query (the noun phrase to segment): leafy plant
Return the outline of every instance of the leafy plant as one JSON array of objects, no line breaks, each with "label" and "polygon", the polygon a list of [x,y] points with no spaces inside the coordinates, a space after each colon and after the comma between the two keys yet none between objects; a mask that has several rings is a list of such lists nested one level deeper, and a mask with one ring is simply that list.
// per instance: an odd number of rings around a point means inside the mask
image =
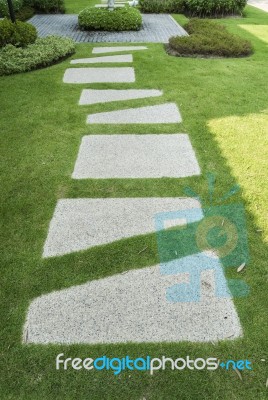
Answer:
[{"label": "leafy plant", "polygon": [[182,13],[184,9],[184,0],[140,0],[139,4],[140,8],[143,13]]},{"label": "leafy plant", "polygon": [[[7,0],[0,0],[0,17],[9,17],[9,12]],[[22,8],[23,4],[23,0],[12,0],[14,12],[17,12]]]},{"label": "leafy plant", "polygon": [[207,16],[221,16],[233,14],[241,14],[245,6],[246,6],[247,0],[184,0],[184,5],[186,12],[192,16],[206,17]]},{"label": "leafy plant", "polygon": [[102,8],[88,7],[82,11],[80,13],[78,17],[79,27],[84,30],[97,30],[116,31],[139,30],[141,26],[142,22],[142,18],[140,12],[135,8],[125,6],[127,7],[120,8],[110,11],[106,8]]},{"label": "leafy plant", "polygon": [[75,51],[75,44],[71,39],[53,36],[37,39],[35,43],[23,48],[19,48],[12,45],[11,44],[4,47],[0,52],[0,75],[8,75],[21,72],[24,72],[48,66],[55,63],[61,59],[74,53]]},{"label": "leafy plant", "polygon": [[13,23],[7,19],[0,20],[0,47],[10,44],[16,46],[25,46],[35,41],[37,37],[37,32],[35,27],[29,23],[18,21],[15,23]]},{"label": "leafy plant", "polygon": [[251,55],[253,51],[252,46],[250,42],[236,35],[229,33],[224,26],[209,20],[201,20],[196,18],[189,21],[184,27],[191,36],[178,37],[180,36],[172,37],[169,40],[168,52],[173,55],[182,56],[193,55],[228,57],[239,57]]}]

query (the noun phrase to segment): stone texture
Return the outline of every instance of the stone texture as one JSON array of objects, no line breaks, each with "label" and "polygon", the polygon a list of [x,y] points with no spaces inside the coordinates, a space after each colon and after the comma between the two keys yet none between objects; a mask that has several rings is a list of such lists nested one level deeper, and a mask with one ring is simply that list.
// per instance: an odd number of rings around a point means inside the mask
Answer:
[{"label": "stone texture", "polygon": [[[175,283],[179,285],[187,284],[189,278],[188,274],[166,275],[161,275],[158,265],[141,269],[132,270],[102,279],[92,281],[85,284],[44,295],[36,299],[31,303],[24,329],[24,342],[41,344],[56,343],[72,344],[79,343],[95,344],[99,343],[154,342],[177,342],[184,341],[203,342],[216,341],[228,338],[230,340],[242,336],[242,329],[232,299],[215,297],[214,270],[203,271],[201,278],[202,296],[199,302],[171,302],[167,300],[166,293],[167,288]],[[219,262],[215,259],[214,268],[221,268]],[[199,255],[193,257],[198,261]]]},{"label": "stone texture", "polygon": [[[154,217],[156,213],[177,210],[186,210],[194,208],[199,208],[200,204],[197,200],[189,198],[151,198],[136,198],[72,199],[63,199],[59,200],[55,209],[53,217],[50,223],[48,234],[45,244],[43,253],[43,257],[47,257],[58,256],[78,251],[87,249],[91,247],[110,243],[114,241],[139,235],[155,232]],[[200,210],[200,215],[195,218],[202,219],[202,214]]]},{"label": "stone texture", "polygon": [[70,68],[66,70],[64,75],[63,82],[66,83],[116,83],[120,82],[124,83],[135,82],[135,75],[133,67],[109,68],[91,68]]},{"label": "stone texture", "polygon": [[83,89],[79,102],[80,105],[86,105],[100,103],[105,103],[115,101],[122,101],[127,100],[144,98],[161,96],[164,92],[157,90],[142,90],[137,89],[137,90],[133,89],[117,90],[109,89],[105,90]]},{"label": "stone texture", "polygon": [[200,174],[200,169],[188,136],[187,134],[174,134],[170,135],[164,134],[151,135],[149,134],[137,135],[133,134],[129,135],[124,134],[122,135],[92,135],[83,137],[78,156],[72,177],[76,179],[97,178],[150,178],[173,177],[185,177]]},{"label": "stone texture", "polygon": [[51,35],[58,35],[71,38],[77,42],[106,43],[104,42],[117,43],[167,43],[171,36],[183,36],[187,34],[181,26],[177,24],[175,20],[168,15],[164,14],[146,14],[142,15],[143,23],[140,31],[109,32],[99,31],[81,31],[78,26],[78,19],[77,15],[56,15],[36,15],[28,21],[37,28],[38,36],[43,37]]},{"label": "stone texture", "polygon": [[177,107],[176,103],[166,103],[160,105],[141,107],[137,108],[133,108],[115,111],[98,113],[94,114],[90,114],[87,119],[87,124],[143,124],[150,123],[148,124],[171,123],[178,123],[182,121],[181,116]]},{"label": "stone texture", "polygon": [[110,53],[117,52],[130,51],[145,50],[149,49],[145,46],[106,46],[104,47],[94,47],[92,51],[92,54],[97,54]]},{"label": "stone texture", "polygon": [[105,63],[126,63],[133,62],[133,56],[129,54],[130,55],[118,55],[112,56],[96,57],[80,59],[75,59],[71,61],[71,64],[79,64],[84,63],[88,64]]}]

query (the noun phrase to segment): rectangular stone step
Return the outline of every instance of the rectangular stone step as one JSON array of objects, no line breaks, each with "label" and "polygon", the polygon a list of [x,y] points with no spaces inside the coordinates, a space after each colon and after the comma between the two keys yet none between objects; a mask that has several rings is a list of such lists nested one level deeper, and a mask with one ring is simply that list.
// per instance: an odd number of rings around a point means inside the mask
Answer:
[{"label": "rectangular stone step", "polygon": [[176,103],[168,103],[159,105],[134,108],[126,109],[115,111],[98,113],[94,114],[90,114],[87,119],[87,124],[149,124],[172,123],[178,123],[182,121],[181,116],[177,107]]},{"label": "rectangular stone step", "polygon": [[94,47],[92,51],[92,54],[97,54],[106,53],[117,52],[130,51],[145,50],[149,49],[145,46],[112,46],[110,47]]},{"label": "rectangular stone step", "polygon": [[99,103],[104,103],[116,101],[124,101],[134,99],[162,96],[163,92],[159,90],[145,90],[139,89],[135,90],[135,89],[116,90],[110,89],[104,90],[84,89],[81,94],[79,102],[80,105],[87,105]]},{"label": "rectangular stone step", "polygon": [[84,63],[88,64],[99,63],[126,63],[133,62],[133,56],[129,54],[130,55],[116,55],[112,56],[94,57],[81,59],[77,59],[71,60],[71,64],[79,64]]},{"label": "rectangular stone step", "polygon": [[72,176],[75,179],[82,179],[93,178],[97,179],[114,178],[157,178],[168,177],[178,178],[191,176],[200,174],[200,169],[193,149],[187,134],[156,134],[152,135],[148,134],[138,135],[132,134],[130,135],[125,134],[121,135],[92,135],[83,137],[78,156]]},{"label": "rectangular stone step", "polygon": [[63,79],[64,83],[118,83],[128,83],[135,82],[135,77],[134,68],[130,67],[120,67],[118,68],[70,68],[66,70]]}]

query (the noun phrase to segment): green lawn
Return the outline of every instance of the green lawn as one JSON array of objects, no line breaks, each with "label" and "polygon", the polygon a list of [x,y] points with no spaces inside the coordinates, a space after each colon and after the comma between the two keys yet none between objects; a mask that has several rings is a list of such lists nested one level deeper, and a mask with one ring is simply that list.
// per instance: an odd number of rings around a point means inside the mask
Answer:
[{"label": "green lawn", "polygon": [[101,0],[97,1],[99,0],[65,0],[66,13],[71,14],[77,14],[85,8],[90,6],[94,6],[96,4],[101,4]]},{"label": "green lawn", "polygon": [[[268,377],[267,324],[267,260],[268,256],[267,187],[267,109],[268,55],[266,42],[260,38],[260,34],[242,29],[241,25],[267,25],[267,14],[248,6],[247,17],[222,20],[231,31],[251,40],[256,51],[252,57],[240,59],[201,59],[179,58],[167,56],[161,44],[148,44],[148,51],[134,53],[134,65],[136,72],[136,83],[116,85],[117,88],[148,88],[164,90],[164,97],[103,105],[101,109],[105,111],[141,105],[158,104],[164,101],[176,101],[181,111],[184,123],[161,126],[85,126],[86,113],[100,111],[100,105],[77,107],[82,86],[62,84],[62,76],[70,60],[42,70],[0,78],[1,186],[1,317],[0,398],[33,400],[72,399],[176,400],[181,399],[267,399],[266,381]],[[250,248],[250,262],[239,276],[235,270],[226,270],[227,276],[233,278],[242,277],[252,289],[248,298],[234,299],[244,331],[243,339],[215,344],[169,343],[146,344],[47,346],[21,344],[22,330],[30,300],[42,294],[127,270],[156,264],[158,260],[155,235],[135,238],[61,257],[42,260],[41,254],[57,199],[67,197],[107,197],[184,196],[184,186],[190,186],[203,197],[205,206],[208,200],[206,172],[213,172],[217,176],[215,197],[221,197],[235,182],[241,185],[242,191],[230,200],[235,202],[243,200],[247,211],[247,223]],[[125,133],[170,133],[187,132],[196,151],[203,176],[184,179],[72,180],[71,175],[81,139],[84,134]],[[242,382],[234,371],[160,371],[151,376],[143,372],[125,372],[115,377],[111,371],[55,371],[55,357],[59,352],[71,357],[97,357],[105,354],[111,357],[142,357],[146,355],[176,357],[217,357],[221,359],[249,359],[253,364],[253,371],[242,372]],[[91,44],[79,44],[74,58],[90,56]],[[75,12],[74,2],[68,2],[68,12]],[[111,86],[96,84],[90,87],[107,88]]]}]

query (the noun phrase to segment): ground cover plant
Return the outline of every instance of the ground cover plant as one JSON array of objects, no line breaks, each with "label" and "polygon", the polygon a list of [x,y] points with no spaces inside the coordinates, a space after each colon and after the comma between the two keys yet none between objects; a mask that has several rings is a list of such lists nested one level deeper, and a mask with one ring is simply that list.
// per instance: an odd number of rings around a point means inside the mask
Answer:
[{"label": "ground cover plant", "polygon": [[[182,399],[265,399],[267,394],[267,276],[268,236],[266,171],[267,149],[265,143],[267,132],[267,95],[264,89],[268,81],[267,60],[267,43],[252,33],[254,26],[267,25],[267,14],[248,7],[247,18],[222,20],[229,30],[253,42],[256,51],[249,59],[201,59],[168,57],[161,44],[148,44],[149,51],[135,52],[134,63],[137,81],[132,87],[164,90],[164,96],[160,98],[129,101],[127,107],[175,101],[180,108],[184,124],[159,126],[85,126],[86,114],[100,111],[99,105],[81,107],[77,105],[81,90],[81,85],[63,85],[62,80],[64,72],[69,66],[69,60],[46,69],[0,78],[1,186],[1,300],[0,304],[1,346],[0,369],[1,395],[3,399],[43,400],[52,399],[144,399],[150,400],[161,399],[175,400]],[[184,187],[191,187],[203,198],[203,206],[209,202],[206,172],[216,173],[215,199],[221,198],[234,184],[241,184],[241,192],[232,197],[231,202],[242,202],[246,205],[248,238],[250,246],[250,262],[239,275],[251,286],[249,298],[234,299],[244,332],[244,337],[236,341],[228,340],[217,343],[173,343],[98,345],[47,345],[21,345],[22,328],[30,301],[42,294],[129,270],[159,263],[155,235],[134,238],[82,252],[45,260],[40,257],[57,199],[71,197],[130,197],[185,196]],[[81,138],[86,134],[149,133],[188,132],[202,170],[202,176],[180,179],[90,180],[74,181],[71,177]],[[240,371],[241,379],[234,370],[200,371],[160,371],[151,376],[147,372],[127,371],[115,377],[111,371],[95,371],[55,370],[55,358],[60,352],[69,357],[96,358],[105,354],[111,357],[162,357],[216,357],[220,360],[233,359],[250,359],[253,364],[253,371]],[[94,44],[78,44],[76,58],[88,57]],[[102,106],[102,111],[116,110],[122,105],[118,102]],[[253,27],[251,33],[239,27],[247,24]],[[238,272],[227,270],[228,277],[238,277]],[[111,85],[97,84],[93,88],[106,89]],[[116,87],[123,89],[127,86],[123,84]]]},{"label": "ground cover plant", "polygon": [[205,20],[194,18],[189,21],[184,27],[190,36],[178,37],[180,36],[170,37],[167,49],[170,54],[178,56],[207,56],[230,57],[241,57],[250,55],[254,51],[251,42],[227,31],[226,27],[210,20]]},{"label": "ground cover plant", "polygon": [[139,30],[141,26],[142,22],[142,18],[140,12],[135,8],[126,6],[126,7],[115,9],[112,12],[105,8],[88,7],[80,12],[78,19],[79,27],[84,30],[95,30],[118,31]]},{"label": "ground cover plant", "polygon": [[24,72],[48,66],[59,61],[75,52],[75,47],[74,43],[71,39],[54,36],[44,38],[40,38],[35,41],[35,43],[31,44],[24,48],[19,48],[10,44],[0,50],[0,75],[8,75],[16,73]]}]

